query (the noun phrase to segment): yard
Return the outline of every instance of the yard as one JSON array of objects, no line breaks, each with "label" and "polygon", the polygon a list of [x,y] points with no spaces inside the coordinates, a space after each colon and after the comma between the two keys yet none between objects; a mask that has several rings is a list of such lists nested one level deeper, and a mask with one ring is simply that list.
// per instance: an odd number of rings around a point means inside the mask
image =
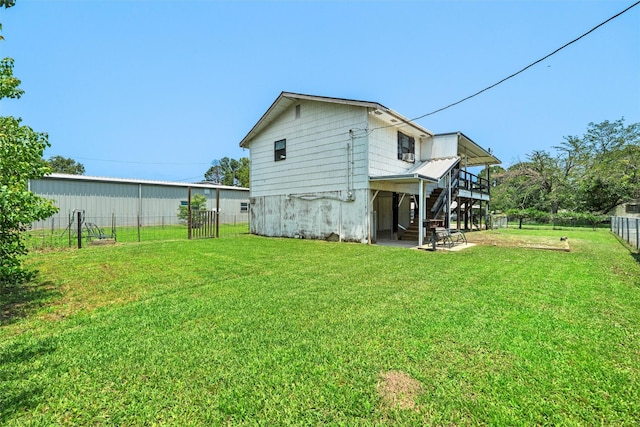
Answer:
[{"label": "yard", "polygon": [[[4,290],[1,296],[0,357],[0,425],[466,425],[485,424],[638,425],[640,415],[640,259],[606,230],[573,229],[557,230],[544,229],[478,233],[472,237],[486,241],[459,252],[431,252],[389,247],[240,235],[231,238],[130,243],[31,254],[28,262],[40,270],[39,282],[24,289]],[[526,241],[558,241],[567,235],[571,252],[528,248]]]}]

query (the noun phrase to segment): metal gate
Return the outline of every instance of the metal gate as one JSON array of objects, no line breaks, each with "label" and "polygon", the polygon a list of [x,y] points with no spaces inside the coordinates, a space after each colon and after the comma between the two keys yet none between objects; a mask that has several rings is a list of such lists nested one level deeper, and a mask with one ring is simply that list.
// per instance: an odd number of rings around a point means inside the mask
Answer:
[{"label": "metal gate", "polygon": [[217,214],[215,210],[192,210],[189,222],[189,228],[188,239],[211,238],[218,237],[218,229]]}]

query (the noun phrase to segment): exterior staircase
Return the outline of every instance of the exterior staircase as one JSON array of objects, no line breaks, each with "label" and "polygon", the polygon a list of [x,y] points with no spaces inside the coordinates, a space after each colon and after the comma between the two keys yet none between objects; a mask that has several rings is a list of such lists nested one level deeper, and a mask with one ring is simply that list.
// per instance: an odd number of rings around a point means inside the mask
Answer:
[{"label": "exterior staircase", "polygon": [[411,224],[409,226],[404,232],[400,238],[400,240],[411,241],[415,241],[417,242],[419,238],[419,221],[416,217]]}]

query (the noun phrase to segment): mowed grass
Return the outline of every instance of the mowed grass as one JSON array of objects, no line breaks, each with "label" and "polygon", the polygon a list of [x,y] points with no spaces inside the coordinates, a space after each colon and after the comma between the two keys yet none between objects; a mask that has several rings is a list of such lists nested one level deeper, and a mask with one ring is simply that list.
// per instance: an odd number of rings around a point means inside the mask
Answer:
[{"label": "mowed grass", "polygon": [[0,331],[0,425],[322,425],[637,425],[640,421],[640,266],[631,252],[606,230],[559,230],[510,230],[506,233],[569,237],[571,252],[480,245],[458,252],[431,252],[355,244],[242,236],[225,239],[139,243],[32,254],[28,262],[41,271],[40,280],[19,295],[3,293],[3,321]]},{"label": "mowed grass", "polygon": [[[84,227],[82,245],[84,246],[107,243],[114,240],[121,243],[141,242],[145,241],[188,239],[188,227],[183,224],[175,224],[162,226],[120,227],[113,229],[109,227],[101,227],[100,230],[107,240],[102,240],[96,236],[87,236],[87,231]],[[27,235],[26,245],[29,250],[58,249],[72,247],[77,247],[77,236],[66,230],[37,229],[29,231]],[[223,223],[218,226],[219,237],[228,237],[249,233],[249,223]],[[215,228],[211,228],[211,232],[215,233]]]}]

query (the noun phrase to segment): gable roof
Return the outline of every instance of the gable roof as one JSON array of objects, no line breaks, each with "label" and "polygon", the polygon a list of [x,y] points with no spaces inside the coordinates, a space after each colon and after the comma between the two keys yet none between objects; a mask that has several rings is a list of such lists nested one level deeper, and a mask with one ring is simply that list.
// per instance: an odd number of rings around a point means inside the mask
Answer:
[{"label": "gable roof", "polygon": [[434,136],[432,137],[458,135],[458,153],[462,160],[462,165],[471,166],[499,164],[502,162],[490,152],[484,149],[461,132],[446,133],[437,135],[409,119],[377,102],[309,95],[283,91],[243,139],[240,143],[240,147],[247,148],[252,140],[266,127],[291,106],[302,100],[357,106],[370,109],[375,116],[390,127],[410,126],[423,136]]},{"label": "gable roof", "polygon": [[421,133],[428,135],[433,135],[433,133],[398,113],[376,102],[347,99],[310,95],[288,92],[282,92],[269,108],[243,139],[240,143],[240,147],[247,148],[251,140],[283,112],[292,105],[301,100],[306,100],[338,104],[357,106],[371,109],[376,115],[380,119],[386,122],[391,126],[395,126],[401,123],[411,126]]}]

